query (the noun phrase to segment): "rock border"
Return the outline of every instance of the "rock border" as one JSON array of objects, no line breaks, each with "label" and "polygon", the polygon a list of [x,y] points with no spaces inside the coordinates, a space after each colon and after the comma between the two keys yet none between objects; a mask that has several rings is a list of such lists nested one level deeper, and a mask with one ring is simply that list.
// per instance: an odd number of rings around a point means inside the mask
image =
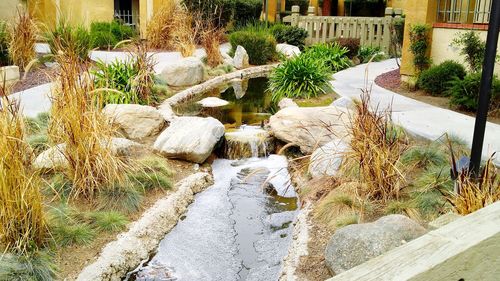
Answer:
[{"label": "rock border", "polygon": [[110,242],[104,247],[96,261],[85,267],[79,275],[77,280],[84,281],[114,280],[119,281],[129,272],[141,264],[144,260],[148,260],[166,234],[176,225],[181,215],[185,213],[189,205],[194,199],[194,195],[204,190],[209,186],[213,184],[213,177],[208,173],[200,172],[189,176],[180,181],[176,184],[177,190],[172,194],[164,198],[159,200],[149,209],[145,212],[139,220],[131,224],[128,231],[117,236],[117,240]]},{"label": "rock border", "polygon": [[195,97],[198,95],[202,94],[234,79],[246,79],[264,76],[268,75],[279,64],[274,64],[270,65],[257,66],[248,68],[240,70],[216,77],[197,85],[191,87],[178,93],[171,97],[165,100],[159,107],[160,111],[163,106],[174,106],[182,102]]}]

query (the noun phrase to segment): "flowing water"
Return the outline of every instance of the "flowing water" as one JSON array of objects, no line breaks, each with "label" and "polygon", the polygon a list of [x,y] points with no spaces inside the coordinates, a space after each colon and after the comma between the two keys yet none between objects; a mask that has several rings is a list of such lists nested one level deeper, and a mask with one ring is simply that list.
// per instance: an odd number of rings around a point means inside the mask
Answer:
[{"label": "flowing water", "polygon": [[[196,196],[185,215],[166,237],[162,240],[156,253],[148,263],[138,268],[129,279],[145,281],[165,281],[169,280],[188,281],[214,281],[253,280],[266,281],[277,280],[281,271],[282,259],[286,256],[291,239],[292,224],[297,214],[297,201],[295,189],[291,186],[287,160],[284,156],[268,155],[272,149],[272,140],[266,131],[257,126],[251,126],[247,124],[257,124],[268,117],[269,100],[263,90],[266,80],[252,78],[249,82],[247,93],[235,98],[234,90],[229,89],[219,94],[226,100],[231,101],[229,105],[208,114],[217,118],[226,125],[226,138],[222,155],[226,159],[216,159],[212,165],[214,185]],[[204,115],[201,109],[193,100],[176,108],[182,115]]]}]

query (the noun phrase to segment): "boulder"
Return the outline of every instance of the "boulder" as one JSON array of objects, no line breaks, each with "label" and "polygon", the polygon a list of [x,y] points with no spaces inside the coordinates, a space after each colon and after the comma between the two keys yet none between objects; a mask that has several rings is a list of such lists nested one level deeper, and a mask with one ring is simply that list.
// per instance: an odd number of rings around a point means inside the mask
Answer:
[{"label": "boulder", "polygon": [[[34,169],[47,170],[60,170],[66,168],[68,164],[68,162],[64,154],[66,148],[66,144],[59,144],[48,149],[37,156],[33,164]],[[138,154],[145,147],[137,142],[122,138],[111,138],[111,149],[114,154],[120,156],[129,156]]]},{"label": "boulder", "polygon": [[426,229],[407,217],[402,215],[390,215],[381,218],[373,223],[369,223],[350,225],[337,230],[333,235],[327,245],[325,256],[326,263],[329,268],[334,274],[338,274],[350,269],[403,244],[421,236],[426,233]]},{"label": "boulder", "polygon": [[238,45],[236,49],[235,54],[233,60],[233,64],[235,68],[240,69],[246,68],[249,67],[249,57],[246,51],[242,46]]},{"label": "boulder", "polygon": [[116,125],[124,137],[134,140],[140,141],[145,138],[159,134],[166,124],[164,116],[154,107],[135,104],[107,104],[103,110],[104,113],[111,122]]},{"label": "boulder", "polygon": [[248,84],[249,80],[248,79],[244,79],[236,78],[230,81],[231,87],[233,88],[235,96],[237,99],[241,99],[246,93],[246,92],[248,89]]},{"label": "boulder", "polygon": [[154,144],[154,149],[169,157],[182,159],[198,163],[203,163],[209,157],[217,143],[224,134],[224,125],[219,121],[211,117],[206,118],[196,117],[178,117],[172,121],[170,125],[157,139]]},{"label": "boulder", "polygon": [[160,77],[166,81],[168,85],[173,86],[190,86],[198,84],[202,82],[204,78],[204,67],[202,62],[199,58],[193,57],[187,57],[177,62],[170,64],[164,68],[160,75]]},{"label": "boulder", "polygon": [[320,147],[313,152],[311,156],[309,165],[308,169],[309,173],[313,178],[317,178],[325,176],[335,176],[337,173],[342,163],[343,157],[348,148],[347,144],[341,140],[333,140]]},{"label": "boulder", "polygon": [[462,217],[462,216],[459,215],[455,213],[449,213],[442,215],[437,218],[431,222],[428,225],[430,229],[436,229],[444,226]]},{"label": "boulder", "polygon": [[282,98],[278,104],[279,109],[282,109],[290,107],[298,107],[298,106],[292,99],[288,98]]},{"label": "boulder", "polygon": [[331,104],[331,106],[335,106],[343,108],[351,109],[354,108],[355,105],[351,98],[345,97],[341,97],[337,99]]},{"label": "boulder", "polygon": [[196,102],[199,104],[203,106],[201,107],[207,107],[211,108],[216,107],[221,107],[229,104],[229,102],[225,100],[221,99],[217,97],[209,97],[202,99],[203,100]]},{"label": "boulder", "polygon": [[332,140],[340,139],[348,142],[348,132],[347,127],[349,123],[348,111],[344,109],[332,106],[325,107],[288,107],[277,112],[275,115],[271,116],[268,126],[269,129],[275,137],[287,143],[293,144],[299,147],[304,154],[310,154],[317,148],[327,143]]},{"label": "boulder", "polygon": [[233,58],[226,53],[225,52],[221,52],[223,58],[224,64],[229,65],[233,67],[234,67],[234,62]]},{"label": "boulder", "polygon": [[292,58],[292,57],[300,55],[301,53],[300,49],[296,46],[291,45],[287,44],[277,44],[276,47],[276,51],[281,54],[282,54],[287,58]]}]

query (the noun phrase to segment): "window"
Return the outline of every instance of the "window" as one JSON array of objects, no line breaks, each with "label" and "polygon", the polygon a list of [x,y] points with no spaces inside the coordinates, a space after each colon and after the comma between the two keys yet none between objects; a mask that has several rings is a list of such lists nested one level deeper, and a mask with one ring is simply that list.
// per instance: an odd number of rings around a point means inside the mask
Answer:
[{"label": "window", "polygon": [[437,0],[437,22],[452,23],[470,23],[468,24],[476,23],[483,24],[489,22],[492,0]]}]

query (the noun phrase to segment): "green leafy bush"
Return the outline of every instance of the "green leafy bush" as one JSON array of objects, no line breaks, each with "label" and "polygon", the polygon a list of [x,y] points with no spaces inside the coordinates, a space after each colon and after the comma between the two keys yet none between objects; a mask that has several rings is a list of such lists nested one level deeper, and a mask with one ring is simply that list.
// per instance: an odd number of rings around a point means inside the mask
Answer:
[{"label": "green leafy bush", "polygon": [[446,94],[446,91],[449,86],[450,82],[457,78],[461,80],[466,76],[466,72],[464,67],[460,64],[451,60],[449,60],[423,71],[418,78],[417,83],[418,87],[424,90],[432,95],[439,95]]},{"label": "green leafy bush", "polygon": [[117,20],[109,22],[92,22],[90,29],[90,33],[92,40],[94,48],[98,48],[107,49],[112,48],[118,43],[124,40],[132,39],[136,37],[137,35],[136,31],[132,27],[124,25]]},{"label": "green leafy bush", "polygon": [[418,73],[419,73],[428,68],[431,62],[427,52],[429,45],[429,33],[430,29],[427,25],[423,24],[416,24],[411,26],[410,33],[410,50],[414,56],[413,63]]},{"label": "green leafy bush", "polygon": [[346,48],[350,51],[347,54],[347,56],[351,59],[357,55],[359,51],[360,45],[360,39],[356,38],[337,38],[335,41],[341,46]]},{"label": "green leafy bush", "polygon": [[280,65],[274,69],[270,76],[268,89],[272,94],[273,101],[278,101],[285,97],[292,98],[311,98],[326,93],[326,90],[331,89],[329,82],[332,73],[330,68],[325,63],[310,56],[303,54],[285,61]]},{"label": "green leafy bush", "polygon": [[261,31],[241,30],[233,33],[229,35],[229,40],[231,44],[233,53],[235,51],[237,46],[240,45],[245,48],[248,54],[249,58],[249,63],[255,65],[261,65],[265,64],[269,61],[275,59],[277,55],[276,52],[276,41],[272,35],[265,31]]},{"label": "green leafy bush", "polygon": [[[481,72],[468,74],[463,80],[457,78],[452,82],[448,92],[451,96],[450,103],[453,105],[463,109],[473,111],[477,110],[479,93],[481,78]],[[495,76],[493,79],[492,84],[490,104],[490,111],[498,111],[500,108],[500,80]]]},{"label": "green leafy bush", "polygon": [[342,70],[351,66],[351,63],[347,55],[349,51],[347,48],[340,46],[337,42],[332,44],[317,44],[309,47],[305,53],[306,56],[310,57],[315,60],[323,62],[331,71],[336,72]]},{"label": "green leafy bush", "polygon": [[0,66],[4,66],[9,64],[9,58],[8,47],[9,49],[8,43],[9,41],[7,27],[6,23],[0,21]]},{"label": "green leafy bush", "polygon": [[481,40],[476,32],[472,31],[470,31],[460,34],[453,40],[452,45],[456,46],[460,48],[460,54],[465,56],[465,59],[469,66],[472,71],[477,72],[481,71],[482,65],[484,58],[486,47],[485,42]]},{"label": "green leafy bush", "polygon": [[254,21],[258,20],[262,11],[262,0],[235,0],[235,5],[233,6],[234,12],[233,20],[234,20],[236,26],[242,26]]},{"label": "green leafy bush", "polygon": [[360,47],[360,48],[358,52],[358,57],[362,63],[367,63],[371,60],[374,62],[383,61],[381,60],[387,59],[387,55],[381,51],[380,47],[364,46]]},{"label": "green leafy bush", "polygon": [[46,34],[46,39],[52,53],[52,54],[56,54],[59,52],[72,52],[78,55],[79,58],[83,60],[87,60],[89,53],[93,47],[93,42],[89,31],[85,28],[81,26],[77,27],[73,27],[66,22],[60,22],[53,31]]},{"label": "green leafy bush", "polygon": [[296,46],[303,50],[305,45],[305,41],[308,35],[307,31],[302,28],[288,25],[279,24],[272,26],[271,31],[277,43],[284,43]]}]

